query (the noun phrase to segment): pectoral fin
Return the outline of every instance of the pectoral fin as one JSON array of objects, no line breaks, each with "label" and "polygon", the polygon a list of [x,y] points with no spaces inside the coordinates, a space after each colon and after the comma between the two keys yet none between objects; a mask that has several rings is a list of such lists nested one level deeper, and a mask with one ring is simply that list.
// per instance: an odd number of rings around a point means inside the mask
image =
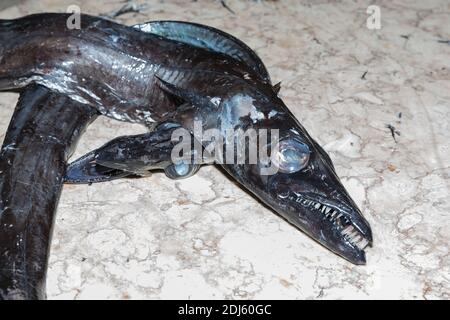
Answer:
[{"label": "pectoral fin", "polygon": [[68,166],[65,179],[67,183],[77,184],[92,183],[110,181],[122,178],[132,178],[149,176],[151,171],[156,170],[164,170],[167,176],[172,179],[181,179],[186,178],[196,173],[201,165],[192,162],[179,161],[175,163],[172,160],[172,150],[177,142],[172,140],[172,132],[180,127],[172,123],[164,123],[157,126],[154,131],[144,134],[132,136],[125,136],[116,138],[107,143],[103,146],[74,161]]},{"label": "pectoral fin", "polygon": [[95,158],[98,150],[94,150],[73,162],[67,167],[66,174],[64,180],[65,183],[72,184],[89,184],[101,182],[105,182],[128,177],[133,177],[132,173],[103,166],[95,162]]}]

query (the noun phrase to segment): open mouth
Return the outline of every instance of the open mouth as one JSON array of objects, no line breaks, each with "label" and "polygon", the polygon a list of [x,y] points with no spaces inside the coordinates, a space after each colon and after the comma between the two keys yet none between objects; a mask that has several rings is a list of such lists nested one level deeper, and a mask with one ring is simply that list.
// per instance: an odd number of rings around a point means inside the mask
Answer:
[{"label": "open mouth", "polygon": [[367,246],[371,245],[371,240],[367,239],[361,230],[351,220],[343,210],[329,204],[325,204],[321,202],[307,198],[302,195],[296,194],[292,194],[287,197],[290,201],[294,201],[311,212],[321,215],[323,220],[333,225],[333,227],[341,233],[343,239],[352,246],[360,250],[364,250]]}]

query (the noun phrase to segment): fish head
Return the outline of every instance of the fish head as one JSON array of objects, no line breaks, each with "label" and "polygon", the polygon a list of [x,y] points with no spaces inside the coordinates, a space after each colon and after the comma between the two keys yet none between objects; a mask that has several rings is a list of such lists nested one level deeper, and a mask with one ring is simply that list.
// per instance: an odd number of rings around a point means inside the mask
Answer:
[{"label": "fish head", "polygon": [[[165,90],[188,102],[187,109],[179,108],[177,121],[196,136],[195,121],[201,120],[200,128],[218,131],[222,137],[227,155],[231,147],[235,152],[231,162],[224,156],[215,159],[234,179],[277,213],[331,251],[356,264],[365,264],[365,248],[373,243],[370,226],[340,181],[330,158],[324,150],[307,132],[278,96],[278,89],[263,83],[232,79],[228,84],[224,80],[217,86],[208,84],[209,95],[181,89],[162,81]],[[240,133],[244,134],[244,151],[238,145],[242,137],[237,137]],[[269,156],[263,158],[261,150],[270,150]],[[266,144],[261,137],[261,133],[267,134]],[[209,146],[210,141],[202,142],[203,146]],[[239,161],[240,155],[244,155],[244,161]],[[256,134],[256,140],[250,138]],[[256,143],[258,148],[253,148]]]},{"label": "fish head", "polygon": [[[330,250],[354,264],[366,264],[365,248],[372,245],[372,233],[369,224],[339,179],[334,166],[328,154],[310,135],[278,97],[266,98],[262,99],[248,94],[243,100],[242,96],[223,102],[231,104],[223,108],[235,111],[241,108],[239,121],[242,127],[251,128],[276,130],[277,134],[276,140],[270,133],[265,148],[269,159],[263,160],[260,152],[257,163],[252,164],[249,160],[250,150],[246,153],[246,164],[223,164],[224,169],[268,206],[299,229]],[[259,148],[263,145],[259,136]],[[242,109],[251,110],[246,114]],[[248,105],[243,107],[243,102]]]}]

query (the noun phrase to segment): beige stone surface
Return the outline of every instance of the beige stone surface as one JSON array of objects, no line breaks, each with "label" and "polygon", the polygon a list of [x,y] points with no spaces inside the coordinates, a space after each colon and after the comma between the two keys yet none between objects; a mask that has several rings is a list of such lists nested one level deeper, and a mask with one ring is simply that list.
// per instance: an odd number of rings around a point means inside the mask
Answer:
[{"label": "beige stone surface", "polygon": [[[226,1],[235,14],[222,7],[218,0],[149,0],[143,13],[122,15],[117,21],[128,24],[159,19],[175,19],[199,22],[220,28],[242,39],[258,52],[266,64],[274,81],[283,81],[281,96],[302,123],[330,154],[343,181],[371,224],[374,234],[374,247],[367,251],[367,266],[354,266],[329,252],[273,214],[213,167],[205,167],[193,178],[175,182],[158,173],[145,179],[107,183],[89,186],[65,186],[60,204],[53,239],[47,285],[50,299],[172,299],[176,298],[277,299],[391,298],[434,299],[450,298],[449,218],[450,114],[450,45],[437,40],[450,40],[450,5],[448,1],[375,1],[381,7],[381,30],[369,30],[366,25],[368,1]],[[65,1],[28,1],[0,12],[0,18],[12,18],[38,12],[51,11],[64,12],[69,4],[79,5],[83,12],[94,14],[108,13],[123,6],[120,1]],[[75,156],[80,155],[118,135],[143,132],[145,128],[102,118],[92,125],[81,141]],[[2,139],[17,99],[17,94],[0,93],[0,134]],[[392,124],[400,133],[395,143],[385,124]]]}]

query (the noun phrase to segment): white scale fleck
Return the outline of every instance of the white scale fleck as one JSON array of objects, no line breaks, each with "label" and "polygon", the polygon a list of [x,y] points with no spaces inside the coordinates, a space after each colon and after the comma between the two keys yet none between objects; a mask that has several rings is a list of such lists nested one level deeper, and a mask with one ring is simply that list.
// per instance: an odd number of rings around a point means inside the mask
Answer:
[{"label": "white scale fleck", "polygon": [[83,87],[77,86],[77,89],[85,93],[91,97],[92,98],[98,101],[102,100],[101,99],[91,91],[88,90]]},{"label": "white scale fleck", "polygon": [[221,98],[219,97],[215,97],[211,98],[210,102],[216,106],[219,106],[221,101]]},{"label": "white scale fleck", "polygon": [[116,43],[118,42],[119,38],[119,36],[115,35],[111,35],[110,37],[113,42]]},{"label": "white scale fleck", "polygon": [[255,106],[254,105],[250,113],[250,118],[252,119],[253,123],[255,123],[259,120],[261,120],[265,119],[265,117],[264,113],[258,110],[257,110]]},{"label": "white scale fleck", "polygon": [[279,113],[275,110],[273,110],[269,112],[268,117],[270,119],[278,114]]},{"label": "white scale fleck", "polygon": [[152,115],[151,112],[147,111],[143,111],[142,113],[145,120],[146,120],[150,122],[155,122],[155,120],[150,116]]},{"label": "white scale fleck", "polygon": [[135,28],[140,30],[144,32],[151,33],[152,31],[152,26],[149,24],[143,24],[141,25],[136,25]]}]

